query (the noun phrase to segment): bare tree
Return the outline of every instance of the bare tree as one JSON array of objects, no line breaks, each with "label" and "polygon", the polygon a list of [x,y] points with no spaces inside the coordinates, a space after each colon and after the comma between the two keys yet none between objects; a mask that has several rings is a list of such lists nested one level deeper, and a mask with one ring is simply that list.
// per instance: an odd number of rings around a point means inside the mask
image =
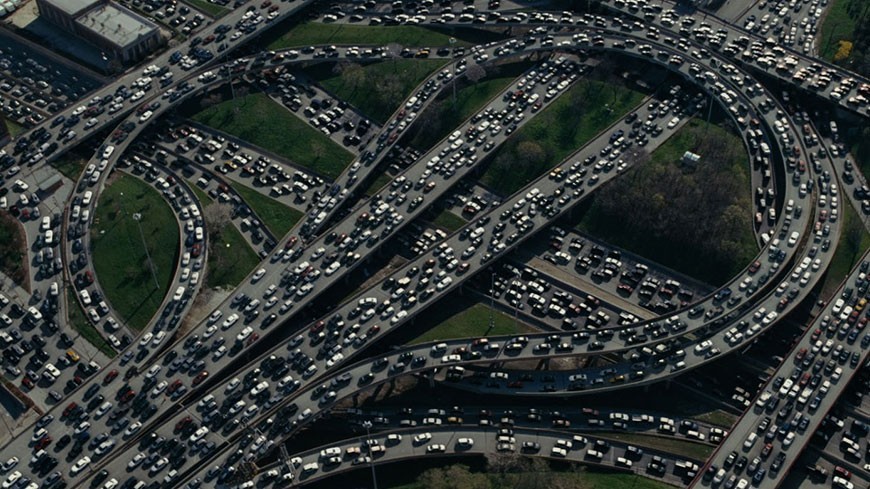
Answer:
[{"label": "bare tree", "polygon": [[210,204],[203,209],[203,216],[212,239],[210,241],[215,242],[219,241],[219,237],[222,229],[231,224],[233,213],[233,207],[228,204],[215,202]]},{"label": "bare tree", "polygon": [[202,98],[200,102],[201,107],[204,109],[210,108],[223,102],[223,95],[218,91],[212,91],[207,96]]},{"label": "bare tree", "polygon": [[357,89],[364,85],[366,78],[366,73],[358,63],[345,63],[340,73],[340,77],[344,85],[351,90],[352,93],[355,93]]}]

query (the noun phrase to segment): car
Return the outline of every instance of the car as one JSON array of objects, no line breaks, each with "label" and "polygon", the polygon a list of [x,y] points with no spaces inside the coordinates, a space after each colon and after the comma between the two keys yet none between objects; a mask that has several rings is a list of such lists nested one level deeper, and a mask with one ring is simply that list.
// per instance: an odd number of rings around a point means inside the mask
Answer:
[{"label": "car", "polygon": [[91,462],[91,458],[88,456],[84,456],[75,462],[75,463],[70,469],[70,474],[74,476],[82,472],[85,468],[89,466]]},{"label": "car", "polygon": [[446,451],[446,447],[442,444],[430,444],[432,445],[428,445],[426,449],[427,453],[443,453]]}]

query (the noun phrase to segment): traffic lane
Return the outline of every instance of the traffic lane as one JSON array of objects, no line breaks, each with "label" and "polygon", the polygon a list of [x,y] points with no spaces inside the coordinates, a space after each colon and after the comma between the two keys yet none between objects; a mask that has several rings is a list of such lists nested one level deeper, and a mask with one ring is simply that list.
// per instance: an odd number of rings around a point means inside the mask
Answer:
[{"label": "traffic lane", "polygon": [[[104,397],[108,398],[109,396],[105,389],[101,389],[98,383],[89,384],[89,385],[87,390],[79,390],[75,392],[79,394],[84,393],[81,398],[76,398],[81,401],[81,406],[88,405],[88,411],[93,411],[102,402]],[[49,436],[54,435],[55,439],[59,440],[62,436],[54,430],[49,431]],[[95,431],[106,426],[101,426],[95,420],[94,424]],[[59,427],[58,424],[52,424],[51,428],[57,427],[63,431],[64,427]],[[81,422],[81,417],[75,422],[77,423]],[[100,393],[102,390],[106,395],[105,396]],[[63,404],[68,406],[65,400]],[[88,400],[87,404],[84,403]]]},{"label": "traffic lane", "polygon": [[265,283],[265,282],[264,281],[264,283]]},{"label": "traffic lane", "polygon": [[[797,59],[798,63],[793,67],[784,69],[782,75],[779,70],[774,70],[774,75],[788,83],[793,83],[791,76],[798,71],[820,63],[826,68],[840,73],[839,80],[854,79],[854,73],[843,73],[840,69],[829,63],[812,58],[793,50],[787,49],[783,53],[787,53]],[[744,36],[760,42],[765,41],[754,34],[738,27],[721,22],[716,16],[706,14],[703,20],[716,29],[722,29],[725,34],[719,44],[723,46],[729,37],[733,42],[735,37]],[[846,102],[853,94],[854,85],[846,88],[841,82],[837,87],[843,90],[836,90],[843,95],[835,98],[830,97],[842,107],[861,113],[863,105],[854,106]],[[638,17],[637,10],[626,9],[624,1],[620,6],[619,0],[613,0],[607,4],[617,10]],[[769,74],[772,72],[766,66],[759,64],[761,57],[748,57],[747,61],[753,62],[760,70]],[[650,15],[644,14],[643,18],[647,21],[654,21],[660,26],[667,29],[658,15],[651,13]],[[661,12],[666,3],[655,6],[645,0],[638,3],[652,9]],[[674,6],[671,2],[667,2],[669,17],[675,11]],[[868,80],[859,77],[860,83],[867,84]],[[740,49],[736,49],[738,53],[743,51]],[[815,90],[811,92],[819,92]]]},{"label": "traffic lane", "polygon": [[[756,403],[751,410],[746,412],[732,429],[731,435],[721,444],[709,463],[723,468],[725,459],[732,450],[749,458],[758,456],[762,447],[755,439],[749,440],[750,434],[754,434],[763,411]],[[791,444],[796,446],[790,453],[797,453],[803,448],[821,423],[821,419],[831,408],[839,396],[839,391],[847,384],[856,370],[853,366],[843,365],[835,368],[841,368],[844,372],[835,381],[830,372],[824,374],[831,382],[830,392],[823,396],[815,412],[802,412],[810,420],[803,431],[790,431],[788,436],[792,438],[787,445],[783,445],[781,449],[784,454]],[[793,350],[795,357],[791,353],[777,371],[765,390],[776,393],[781,389],[770,387],[777,376],[786,377],[794,368],[795,363],[803,360],[795,360],[797,354],[803,349],[811,349],[815,341],[812,337],[825,316],[821,314],[806,332]],[[780,481],[779,477],[787,473],[796,456],[787,457],[784,467],[776,474],[769,475],[758,482],[764,486],[774,487]],[[861,272],[858,266],[843,283],[835,297],[847,286],[854,283]],[[825,307],[829,314],[833,312],[834,302]],[[862,356],[866,357],[867,345],[862,346]],[[786,396],[777,393],[776,396],[781,398]],[[802,411],[802,407],[797,407],[797,411]],[[865,255],[862,259],[867,259],[869,255]]]},{"label": "traffic lane", "polygon": [[[278,195],[254,173],[237,173],[233,171],[217,171],[223,176],[243,184],[292,208],[304,211],[309,208],[303,203],[312,201],[315,191],[324,192],[327,188],[328,183],[309,174],[306,170],[293,166],[288,162],[276,159],[275,155],[264,155],[257,148],[234,141],[240,148],[237,152],[252,155],[254,161],[267,161],[269,177],[276,175],[277,181],[268,182],[277,186],[283,182],[289,183],[294,182],[292,198],[288,192]],[[206,168],[209,160],[202,155],[202,150],[191,156],[185,153],[178,145],[174,145],[170,142],[161,140],[158,144],[168,151],[182,157],[185,162],[192,161],[199,170],[212,172]],[[221,157],[225,158],[235,156],[236,151],[228,152],[229,146],[229,141],[222,142],[212,154],[221,152]],[[208,133],[208,128],[204,126],[197,126],[198,130]],[[297,181],[306,185],[304,187],[294,185]],[[214,141],[217,133],[211,133]],[[188,153],[195,153],[191,147]],[[220,168],[226,168],[225,164]]]},{"label": "traffic lane", "polygon": [[[727,433],[723,428],[711,424],[664,413],[650,413],[630,410],[596,409],[589,408],[556,410],[531,404],[522,406],[471,406],[467,405],[411,408],[395,408],[389,405],[376,411],[350,408],[346,410],[333,411],[333,415],[345,418],[349,424],[361,426],[367,421],[372,423],[372,429],[380,431],[405,427],[432,425],[436,426],[461,424],[466,425],[493,426],[508,418],[515,427],[566,429],[582,429],[589,432],[626,430],[634,432],[656,434],[666,432],[673,437],[714,446],[716,442],[710,439],[710,435],[720,437]],[[662,425],[672,426],[673,431],[660,429]]]},{"label": "traffic lane", "polygon": [[[362,435],[352,439],[293,455],[289,466],[299,484],[306,484],[354,468],[364,468],[371,462],[376,464],[424,456],[437,456],[441,453],[454,454],[474,454],[511,453],[606,466],[628,471],[678,484],[684,484],[683,475],[675,472],[675,461],[681,458],[656,450],[643,449],[640,456],[632,454],[625,458],[627,444],[598,437],[547,430],[513,429],[505,426],[502,431],[492,429],[463,427],[458,429],[424,429],[398,430],[391,433],[368,436]],[[361,448],[361,456],[365,458],[368,446],[368,440],[377,440],[377,445],[383,447],[379,453],[371,453],[373,460],[355,461],[355,447]],[[325,463],[330,455],[322,451],[333,447],[338,448],[340,460],[330,468]],[[667,466],[664,473],[654,473],[647,468],[656,456],[658,462],[664,460]],[[260,476],[259,484],[271,485],[273,475],[267,473]],[[318,469],[305,471],[305,467],[313,462]],[[553,448],[571,446],[555,455]],[[472,443],[460,443],[459,438],[470,438]],[[444,452],[430,447],[443,445]],[[618,457],[624,459],[621,464],[617,462]],[[225,487],[219,481],[217,487]],[[525,442],[529,448],[522,449]],[[591,452],[602,452],[600,456]],[[270,469],[280,465],[269,465]]]},{"label": "traffic lane", "polygon": [[[189,154],[182,151],[175,145],[165,142],[158,142],[157,145],[177,157],[173,166],[180,166],[180,170],[186,175],[191,172],[198,173],[198,178],[209,176],[205,180],[210,180],[212,175],[230,179],[297,210],[305,211],[307,207],[303,203],[312,199],[316,191],[326,191],[326,183],[317,184],[315,179],[305,174],[305,181],[314,183],[314,185],[294,186],[295,193],[291,194],[275,195],[274,191],[264,184],[256,177],[256,173],[227,171],[220,171],[214,172],[208,168],[209,159],[201,158],[202,153]],[[268,164],[268,174],[276,176],[277,182],[269,182],[280,188],[281,182],[292,183],[296,181],[302,182],[304,172],[296,171],[280,163],[273,162]],[[262,155],[249,148],[242,152],[254,156],[253,162],[266,161],[259,159]],[[221,156],[227,156],[226,152]],[[192,148],[189,153],[193,153]],[[217,165],[211,169],[216,169]]]},{"label": "traffic lane", "polygon": [[[226,358],[221,360],[224,361],[228,361],[224,359],[229,358],[229,355],[228,357],[224,357]],[[265,283],[265,281],[261,281],[260,283]]]},{"label": "traffic lane", "polygon": [[[294,2],[289,5],[285,2],[277,3],[278,13],[272,23],[266,23],[264,28],[254,30],[246,35],[240,36],[229,45],[223,53],[228,54],[245,41],[257,36],[271,25],[275,25],[288,16],[307,6],[308,0],[299,2]],[[222,25],[232,26],[241,20],[245,12],[241,9],[235,9],[224,16],[220,25],[216,23],[209,26],[202,31],[200,36],[194,37],[179,46],[179,51],[189,49],[194,43],[194,39],[200,40],[211,35],[218,35],[217,30]],[[139,70],[132,70],[112,83],[85,96],[92,98],[98,96],[102,98],[115,94],[118,87],[131,85],[135,80],[141,76]],[[115,115],[104,118],[96,124],[91,134],[105,127],[132,110],[134,106],[126,106]],[[170,66],[170,58],[174,54],[168,50],[151,60],[152,64],[159,67]],[[60,114],[68,118],[74,114],[75,108],[69,107]],[[67,149],[69,145],[63,144],[53,156],[55,158]],[[54,127],[48,121],[36,127]],[[12,155],[13,145],[7,145],[6,151]],[[213,63],[216,58],[212,52],[212,57],[209,61]],[[199,63],[200,67],[211,63]],[[29,131],[22,136],[27,136],[33,132]],[[236,40],[245,39],[241,43]],[[179,82],[174,82],[173,86]]]}]

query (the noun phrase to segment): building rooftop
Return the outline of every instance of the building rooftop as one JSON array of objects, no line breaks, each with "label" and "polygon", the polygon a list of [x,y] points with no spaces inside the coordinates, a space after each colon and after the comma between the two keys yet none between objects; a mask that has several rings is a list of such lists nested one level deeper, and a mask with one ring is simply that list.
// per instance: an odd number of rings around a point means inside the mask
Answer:
[{"label": "building rooftop", "polygon": [[101,0],[43,0],[47,3],[65,12],[70,15],[74,15],[79,13],[86,9],[87,9],[98,3]]},{"label": "building rooftop", "polygon": [[120,9],[111,4],[106,4],[90,11],[78,18],[76,22],[85,28],[91,30],[120,47],[124,47],[132,43],[141,35],[145,35],[157,28],[155,24],[136,14],[125,9]]}]

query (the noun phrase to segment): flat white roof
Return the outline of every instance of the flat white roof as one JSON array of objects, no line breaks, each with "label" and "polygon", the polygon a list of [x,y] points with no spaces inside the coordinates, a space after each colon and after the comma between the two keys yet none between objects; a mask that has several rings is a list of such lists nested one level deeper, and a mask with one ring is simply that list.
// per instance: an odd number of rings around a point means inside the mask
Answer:
[{"label": "flat white roof", "polygon": [[118,8],[111,4],[106,4],[90,11],[78,18],[76,22],[83,27],[96,33],[119,47],[123,47],[133,43],[139,36],[146,35],[157,28],[154,24],[139,16],[125,9]]},{"label": "flat white roof", "polygon": [[101,0],[42,0],[47,4],[59,9],[71,15],[78,13],[85,9],[97,4]]}]

